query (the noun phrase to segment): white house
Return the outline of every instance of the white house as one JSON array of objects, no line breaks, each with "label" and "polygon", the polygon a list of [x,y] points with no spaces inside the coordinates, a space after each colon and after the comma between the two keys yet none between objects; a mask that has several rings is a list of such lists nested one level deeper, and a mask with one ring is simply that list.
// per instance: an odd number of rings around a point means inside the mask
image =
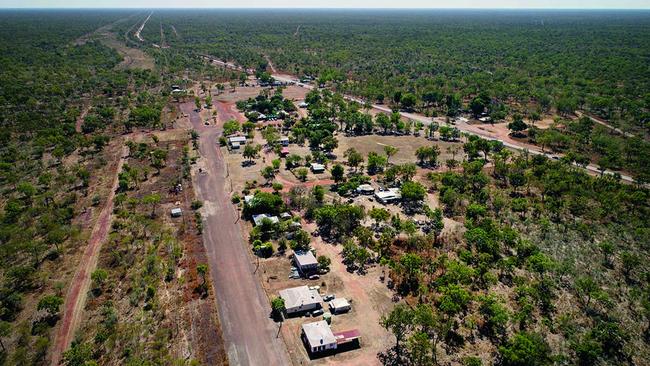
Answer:
[{"label": "white house", "polygon": [[307,323],[302,325],[302,338],[310,352],[315,353],[329,350],[333,350],[337,348],[337,340],[326,321],[322,320],[317,322]]},{"label": "white house", "polygon": [[317,174],[319,173],[323,173],[325,170],[325,166],[322,164],[316,163],[312,163],[311,165],[311,169],[313,173]]},{"label": "white house", "polygon": [[335,298],[329,302],[329,306],[330,310],[333,314],[343,313],[348,311],[352,308],[351,307],[350,303],[344,298]]},{"label": "white house", "polygon": [[285,136],[281,137],[280,136],[279,142],[282,146],[286,146],[285,147],[289,145],[289,138]]},{"label": "white house", "polygon": [[233,136],[228,138],[228,141],[232,149],[239,149],[240,146],[246,143],[246,137],[244,136]]},{"label": "white house", "polygon": [[274,224],[280,223],[279,222],[279,220],[277,216],[271,216],[267,214],[259,214],[257,215],[253,215],[252,217],[255,224],[255,226],[257,226],[261,225],[264,219],[268,219],[269,220]]},{"label": "white house", "polygon": [[322,299],[317,290],[310,290],[307,285],[284,289],[279,292],[280,297],[285,301],[286,314],[290,314],[318,309],[321,307]]},{"label": "white house", "polygon": [[368,195],[373,194],[375,190],[374,189],[371,184],[361,184],[356,188],[357,193]]},{"label": "white house", "polygon": [[376,198],[378,202],[385,204],[397,201],[401,199],[401,193],[399,189],[397,188],[390,188],[387,190],[375,192],[375,198]]},{"label": "white house", "polygon": [[295,251],[293,255],[294,256],[294,260],[299,271],[304,275],[317,271],[318,267],[318,263],[316,258],[311,251]]},{"label": "white house", "polygon": [[182,216],[182,212],[181,208],[175,208],[171,209],[171,213],[170,211],[172,217],[178,217]]}]

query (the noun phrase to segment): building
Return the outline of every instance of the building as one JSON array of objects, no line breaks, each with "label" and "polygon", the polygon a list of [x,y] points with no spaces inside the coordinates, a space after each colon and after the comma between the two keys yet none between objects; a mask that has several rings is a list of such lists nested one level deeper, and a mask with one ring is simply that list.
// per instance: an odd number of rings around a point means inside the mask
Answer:
[{"label": "building", "polygon": [[385,204],[395,202],[400,200],[401,198],[401,193],[399,189],[397,188],[390,188],[387,190],[375,192],[375,198],[376,198],[378,202]]},{"label": "building", "polygon": [[358,186],[356,190],[359,194],[369,195],[373,194],[375,190],[374,189],[371,184],[362,184]]},{"label": "building", "polygon": [[174,208],[172,209],[171,210],[171,217],[178,217],[182,216],[182,212],[181,208]]},{"label": "building", "polygon": [[307,323],[302,325],[301,337],[307,348],[309,353],[313,354],[328,351],[332,351],[345,349],[350,345],[358,344],[361,337],[360,332],[356,329],[348,330],[337,332],[333,332],[325,319],[317,322]]},{"label": "building", "polygon": [[329,324],[324,320],[315,322],[302,324],[302,338],[308,349],[312,353],[322,352],[328,350],[335,350],[337,347],[337,340],[331,330]]},{"label": "building", "polygon": [[287,147],[283,147],[280,152],[280,155],[283,157],[285,157],[289,155],[289,149]]},{"label": "building", "polygon": [[322,164],[316,163],[312,163],[311,165],[311,169],[313,173],[317,174],[322,173],[325,171],[325,166]]},{"label": "building", "polygon": [[289,144],[289,138],[285,136],[281,137],[280,136],[279,143],[283,146],[288,146]]},{"label": "building", "polygon": [[330,310],[333,314],[337,314],[346,312],[350,310],[351,306],[349,302],[344,298],[335,298],[329,302],[329,306]]},{"label": "building", "polygon": [[263,223],[264,219],[268,219],[269,220],[274,224],[280,223],[279,222],[279,220],[277,216],[273,216],[266,214],[260,214],[256,215],[253,215],[252,217],[256,227]]},{"label": "building", "polygon": [[299,108],[306,108],[308,107],[308,103],[307,103],[303,101],[303,103],[302,101],[299,105],[298,104]]},{"label": "building", "polygon": [[228,142],[232,149],[239,149],[240,146],[246,143],[246,137],[244,136],[233,136],[228,138]]},{"label": "building", "polygon": [[317,271],[318,267],[318,263],[316,258],[311,251],[295,251],[293,255],[296,266],[301,273],[301,274],[306,275]]},{"label": "building", "polygon": [[321,307],[322,299],[317,290],[310,290],[307,285],[284,289],[279,292],[280,297],[285,301],[286,314],[292,314],[300,312],[315,310]]}]

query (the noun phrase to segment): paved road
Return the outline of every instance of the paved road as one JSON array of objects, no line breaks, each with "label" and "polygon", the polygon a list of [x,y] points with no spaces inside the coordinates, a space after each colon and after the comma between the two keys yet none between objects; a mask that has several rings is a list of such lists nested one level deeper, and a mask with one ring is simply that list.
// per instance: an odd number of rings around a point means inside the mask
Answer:
[{"label": "paved road", "polygon": [[204,173],[200,173],[193,179],[198,197],[204,204],[204,220],[203,241],[206,248],[211,279],[216,293],[220,319],[229,359],[230,365],[251,365],[256,366],[291,365],[283,340],[278,337],[278,326],[268,317],[271,311],[268,299],[255,273],[255,267],[241,233],[238,221],[238,212],[230,202],[230,185],[227,179],[224,161],[216,142],[221,133],[221,127],[204,126],[198,113],[194,111],[194,102],[181,104],[182,111],[189,115],[193,126],[200,134],[200,153],[205,162]]}]

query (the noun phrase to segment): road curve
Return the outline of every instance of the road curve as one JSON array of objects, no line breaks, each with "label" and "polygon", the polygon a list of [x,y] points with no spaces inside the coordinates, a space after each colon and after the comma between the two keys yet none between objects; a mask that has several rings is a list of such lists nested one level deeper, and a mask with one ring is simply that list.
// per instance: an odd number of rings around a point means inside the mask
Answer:
[{"label": "road curve", "polygon": [[277,366],[291,365],[284,343],[278,334],[278,327],[269,317],[271,311],[269,301],[255,273],[255,266],[248,253],[248,249],[241,232],[238,217],[238,212],[230,202],[230,185],[227,178],[227,169],[216,140],[221,133],[222,127],[204,126],[193,102],[181,104],[181,110],[188,115],[195,130],[199,133],[201,159],[205,159],[204,172],[193,176],[193,182],[198,197],[203,203],[203,240],[207,255],[211,279],[216,295],[220,319],[230,365]]}]

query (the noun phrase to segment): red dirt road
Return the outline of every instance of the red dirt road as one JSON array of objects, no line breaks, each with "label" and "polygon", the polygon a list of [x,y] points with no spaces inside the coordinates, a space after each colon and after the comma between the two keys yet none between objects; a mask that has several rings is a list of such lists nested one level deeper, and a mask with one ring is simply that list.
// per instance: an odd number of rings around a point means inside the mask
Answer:
[{"label": "red dirt road", "polygon": [[90,283],[90,275],[96,266],[101,246],[107,237],[111,226],[115,192],[118,185],[118,175],[122,168],[126,154],[126,146],[124,146],[114,174],[112,186],[104,207],[100,213],[76,272],[73,278],[65,298],[65,303],[63,315],[53,344],[51,365],[55,366],[59,364],[63,353],[70,345],[74,336],[74,332],[77,328],[86,300],[86,298]]},{"label": "red dirt road", "polygon": [[85,104],[79,116],[76,121],[75,128],[75,129],[77,133],[81,133],[82,131],[82,126],[85,118],[90,109],[91,105],[90,103],[86,105]]},{"label": "red dirt road", "polygon": [[241,233],[237,212],[231,203],[225,163],[216,141],[221,132],[221,127],[204,126],[198,113],[194,111],[194,103],[185,103],[180,106],[182,111],[189,115],[193,126],[200,134],[200,152],[203,159],[205,173],[194,175],[193,182],[198,197],[203,203],[203,212],[204,222],[203,239],[209,264],[211,281],[215,290],[221,324],[230,365],[278,366],[291,364],[284,343],[278,335],[278,326],[268,317],[271,311],[269,301],[255,273],[255,267],[248,253],[247,245]]}]

